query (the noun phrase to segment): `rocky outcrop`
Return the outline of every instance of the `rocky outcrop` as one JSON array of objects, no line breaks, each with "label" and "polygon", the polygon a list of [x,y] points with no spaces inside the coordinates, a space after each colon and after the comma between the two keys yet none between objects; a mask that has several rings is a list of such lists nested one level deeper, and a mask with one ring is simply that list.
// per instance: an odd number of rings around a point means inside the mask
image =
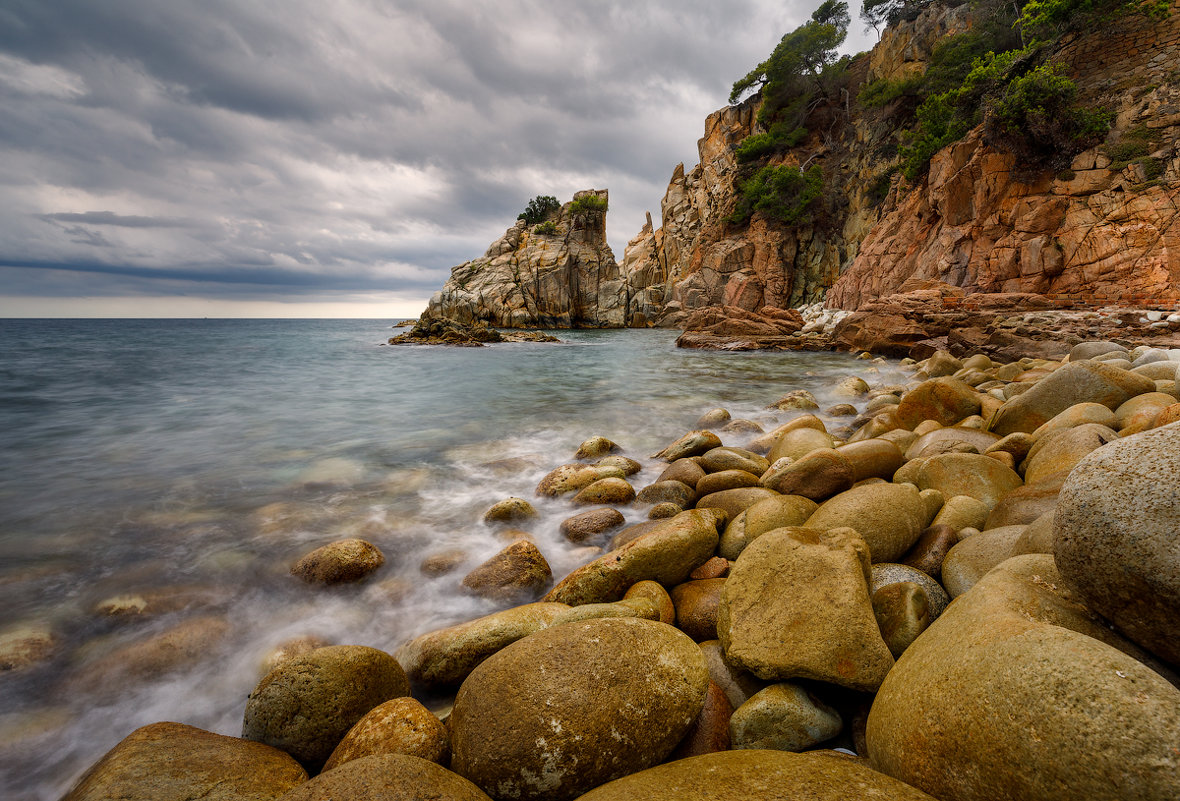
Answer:
[{"label": "rocky outcrop", "polygon": [[531,328],[622,327],[627,323],[628,287],[606,239],[606,210],[578,211],[577,200],[592,196],[608,202],[608,190],[589,190],[580,192],[549,219],[531,226],[521,219],[488,249],[484,256],[454,267],[447,283],[432,298],[417,327],[427,327],[439,321],[469,325],[479,323],[506,328]]}]

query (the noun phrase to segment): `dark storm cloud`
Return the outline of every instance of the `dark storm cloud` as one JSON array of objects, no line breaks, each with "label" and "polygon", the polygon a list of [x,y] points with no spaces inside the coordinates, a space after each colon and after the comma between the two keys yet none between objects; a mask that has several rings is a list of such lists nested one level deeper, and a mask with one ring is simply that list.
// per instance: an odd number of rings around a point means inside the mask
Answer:
[{"label": "dark storm cloud", "polygon": [[87,291],[123,291],[127,280],[169,288],[181,281],[213,296],[230,296],[246,285],[304,294],[312,288],[413,291],[424,298],[446,278],[450,266],[482,254],[534,193],[568,196],[580,188],[612,189],[611,239],[617,254],[661,196],[676,161],[692,163],[705,114],[724,103],[729,84],[764,57],[781,35],[805,19],[812,4],[745,0],[724,3],[576,1],[471,3],[454,0],[289,0],[279,4],[250,0],[54,0],[0,0],[0,208],[0,259],[9,293],[60,293],[71,284],[61,276],[88,274]]}]

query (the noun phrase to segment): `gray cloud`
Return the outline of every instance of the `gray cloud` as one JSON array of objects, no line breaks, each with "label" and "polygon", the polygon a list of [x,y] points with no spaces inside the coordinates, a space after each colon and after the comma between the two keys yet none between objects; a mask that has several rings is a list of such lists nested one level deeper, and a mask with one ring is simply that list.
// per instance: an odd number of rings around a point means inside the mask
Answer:
[{"label": "gray cloud", "polygon": [[579,188],[611,188],[610,238],[617,254],[658,203],[675,162],[693,162],[705,114],[723,104],[730,83],[767,55],[779,37],[807,18],[813,3],[736,0],[730,3],[614,0],[474,3],[455,0],[289,0],[280,6],[248,0],[110,0],[6,0],[0,7],[0,163],[0,261],[8,294],[51,295],[72,291],[63,276],[87,275],[86,292],[118,294],[134,281],[136,292],[188,290],[225,298],[264,287],[275,296],[323,291],[397,291],[425,297],[445,280],[450,266],[479,255],[535,193],[568,197]]}]

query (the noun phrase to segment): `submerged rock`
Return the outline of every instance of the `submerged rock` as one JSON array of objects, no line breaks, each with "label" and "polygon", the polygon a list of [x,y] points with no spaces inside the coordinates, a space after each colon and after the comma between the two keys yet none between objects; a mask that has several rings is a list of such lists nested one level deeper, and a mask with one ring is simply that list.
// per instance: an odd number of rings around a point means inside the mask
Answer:
[{"label": "submerged rock", "polygon": [[385,563],[385,557],[379,548],[364,540],[352,538],[329,543],[303,556],[290,570],[291,574],[311,583],[333,584],[359,581],[378,569]]}]

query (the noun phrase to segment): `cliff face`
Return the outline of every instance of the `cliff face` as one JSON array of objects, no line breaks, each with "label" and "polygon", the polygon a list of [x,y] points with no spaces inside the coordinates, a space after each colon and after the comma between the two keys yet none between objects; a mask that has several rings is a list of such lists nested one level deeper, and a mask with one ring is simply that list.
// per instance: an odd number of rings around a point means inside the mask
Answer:
[{"label": "cliff face", "polygon": [[[496,327],[524,328],[618,327],[625,326],[629,290],[606,239],[605,211],[575,212],[571,201],[549,219],[556,231],[547,234],[521,220],[490,246],[484,256],[454,267],[447,283],[431,299],[420,321],[451,320],[463,324],[482,322]],[[593,195],[607,202],[607,190],[588,190],[574,194],[574,200]]]},{"label": "cliff face", "polygon": [[[853,61],[843,116],[770,164],[822,164],[828,192],[822,224],[786,226],[755,217],[748,226],[725,222],[736,204],[739,173],[733,150],[744,137],[758,132],[756,99],[710,114],[698,147],[701,162],[689,171],[677,165],[661,205],[661,227],[646,226],[626,247],[623,264],[631,290],[627,319],[634,324],[680,325],[693,310],[731,306],[755,312],[765,306],[796,307],[822,299],[832,308],[857,309],[891,294],[942,283],[971,293],[1037,293],[1080,305],[1174,303],[1180,298],[1180,5],[1174,1],[1172,17],[1160,22],[1132,15],[1108,25],[1099,33],[1065,40],[1054,60],[1066,64],[1084,102],[1114,110],[1116,118],[1105,143],[1074,158],[1071,170],[1023,184],[1013,170],[1013,158],[987,145],[981,128],[934,156],[928,176],[912,186],[890,173],[897,163],[896,134],[874,111],[859,108],[854,98],[861,85],[879,79],[900,80],[924,73],[934,48],[949,36],[971,29],[971,6],[932,7],[915,20],[887,29],[872,52]],[[1131,134],[1148,144],[1147,158],[1113,164],[1109,152]]]},{"label": "cliff face", "polygon": [[[1058,57],[1068,65],[1084,96],[1100,98],[1118,114],[1108,143],[1077,155],[1069,171],[1025,184],[1013,173],[1013,157],[988,147],[979,129],[934,156],[927,180],[907,193],[897,193],[861,244],[858,254],[827,295],[828,306],[854,310],[890,294],[940,281],[971,293],[1033,293],[1081,305],[1168,305],[1180,299],[1180,37],[1180,12],[1159,23],[1140,17],[1124,19],[1099,35],[1068,42]],[[1132,163],[1114,164],[1107,153],[1133,130],[1145,135],[1149,157]]]}]

